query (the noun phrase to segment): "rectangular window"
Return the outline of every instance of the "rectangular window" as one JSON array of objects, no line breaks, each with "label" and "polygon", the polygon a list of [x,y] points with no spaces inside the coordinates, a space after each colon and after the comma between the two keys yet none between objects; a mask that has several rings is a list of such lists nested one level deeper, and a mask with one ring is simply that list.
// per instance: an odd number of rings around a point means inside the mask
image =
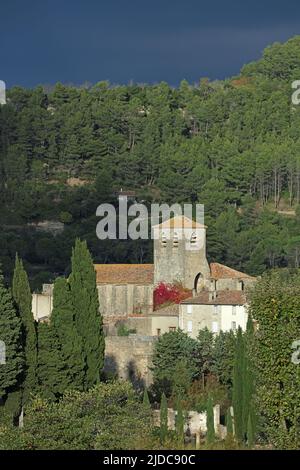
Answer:
[{"label": "rectangular window", "polygon": [[190,319],[187,323],[187,330],[190,334],[192,332],[193,328],[192,320],[191,322]]},{"label": "rectangular window", "polygon": [[214,321],[212,323],[212,332],[214,333],[218,333],[219,328],[218,326],[218,322]]},{"label": "rectangular window", "polygon": [[188,314],[192,314],[193,306],[191,305],[187,305],[187,312]]},{"label": "rectangular window", "polygon": [[236,331],[236,323],[237,322],[233,321],[231,323],[231,329],[234,331]]},{"label": "rectangular window", "polygon": [[170,328],[169,326],[169,332],[174,331],[176,331],[176,327],[171,326]]},{"label": "rectangular window", "polygon": [[213,311],[214,315],[217,315],[219,310],[217,305],[214,305],[214,310]]},{"label": "rectangular window", "polygon": [[157,329],[157,336],[160,336],[161,334],[161,329]]},{"label": "rectangular window", "polygon": [[236,306],[232,306],[232,315],[236,315]]}]

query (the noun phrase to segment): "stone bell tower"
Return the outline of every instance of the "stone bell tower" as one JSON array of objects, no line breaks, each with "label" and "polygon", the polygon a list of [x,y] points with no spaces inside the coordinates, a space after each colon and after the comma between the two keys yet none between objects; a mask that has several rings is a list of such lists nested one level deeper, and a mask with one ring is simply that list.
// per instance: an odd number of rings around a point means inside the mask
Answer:
[{"label": "stone bell tower", "polygon": [[153,227],[154,233],[154,284],[156,285],[161,282],[168,283],[181,283],[183,287],[196,291],[200,291],[205,282],[210,275],[210,271],[206,256],[206,226],[198,223],[184,216],[175,216],[175,217]]}]

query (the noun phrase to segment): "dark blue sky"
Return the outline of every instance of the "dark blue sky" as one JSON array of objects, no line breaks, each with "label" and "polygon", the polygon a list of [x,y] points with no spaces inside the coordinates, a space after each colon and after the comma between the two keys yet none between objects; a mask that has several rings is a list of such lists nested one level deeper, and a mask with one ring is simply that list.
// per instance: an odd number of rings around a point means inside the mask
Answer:
[{"label": "dark blue sky", "polygon": [[199,77],[224,78],[238,73],[242,65],[259,57],[264,47],[275,41],[284,41],[300,32],[300,1],[232,0],[45,0],[0,0],[0,77],[8,86],[19,85],[30,87],[41,84],[58,82],[80,84],[86,81],[93,83],[102,80],[108,80],[112,83],[145,82],[151,83],[163,80],[175,86],[184,78],[191,82],[199,81]]}]

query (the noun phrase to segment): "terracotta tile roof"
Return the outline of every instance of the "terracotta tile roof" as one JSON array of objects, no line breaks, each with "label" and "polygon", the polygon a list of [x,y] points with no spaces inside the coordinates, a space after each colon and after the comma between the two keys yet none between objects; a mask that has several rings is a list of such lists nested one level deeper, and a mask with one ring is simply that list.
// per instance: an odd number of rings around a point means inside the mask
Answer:
[{"label": "terracotta tile roof", "polygon": [[202,224],[195,222],[195,221],[184,216],[176,216],[163,222],[157,225],[152,226],[155,227],[164,228],[168,229],[169,228],[174,228],[178,229],[183,228],[193,229],[198,228],[206,228],[206,226]]},{"label": "terracotta tile roof", "polygon": [[181,304],[197,304],[202,305],[200,304],[215,305],[242,305],[246,304],[246,296],[244,291],[236,290],[225,290],[221,291],[216,291],[216,297],[210,301],[208,291],[204,291],[195,297],[187,299],[181,302]]},{"label": "terracotta tile roof", "polygon": [[149,315],[153,316],[178,316],[179,314],[179,304],[170,304],[170,305],[160,308],[156,310]]},{"label": "terracotta tile roof", "polygon": [[96,278],[97,285],[98,284],[153,284],[154,280],[154,264],[95,264]]},{"label": "terracotta tile roof", "polygon": [[250,276],[247,274],[226,266],[219,263],[210,263],[211,277],[214,279],[223,279],[228,278],[241,279],[246,278],[251,279],[255,279],[254,277]]}]

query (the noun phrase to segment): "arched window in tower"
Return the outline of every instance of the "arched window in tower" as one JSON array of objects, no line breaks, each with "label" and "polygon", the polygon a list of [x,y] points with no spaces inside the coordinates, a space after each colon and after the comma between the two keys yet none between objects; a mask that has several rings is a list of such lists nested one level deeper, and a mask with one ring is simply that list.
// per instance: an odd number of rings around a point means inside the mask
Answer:
[{"label": "arched window in tower", "polygon": [[177,232],[174,232],[173,239],[173,246],[174,248],[178,248],[179,239],[178,234]]},{"label": "arched window in tower", "polygon": [[163,247],[166,247],[167,245],[167,238],[165,233],[163,231],[161,241]]},{"label": "arched window in tower", "polygon": [[195,246],[197,242],[197,234],[194,232],[193,232],[190,239],[190,244],[193,246]]}]

